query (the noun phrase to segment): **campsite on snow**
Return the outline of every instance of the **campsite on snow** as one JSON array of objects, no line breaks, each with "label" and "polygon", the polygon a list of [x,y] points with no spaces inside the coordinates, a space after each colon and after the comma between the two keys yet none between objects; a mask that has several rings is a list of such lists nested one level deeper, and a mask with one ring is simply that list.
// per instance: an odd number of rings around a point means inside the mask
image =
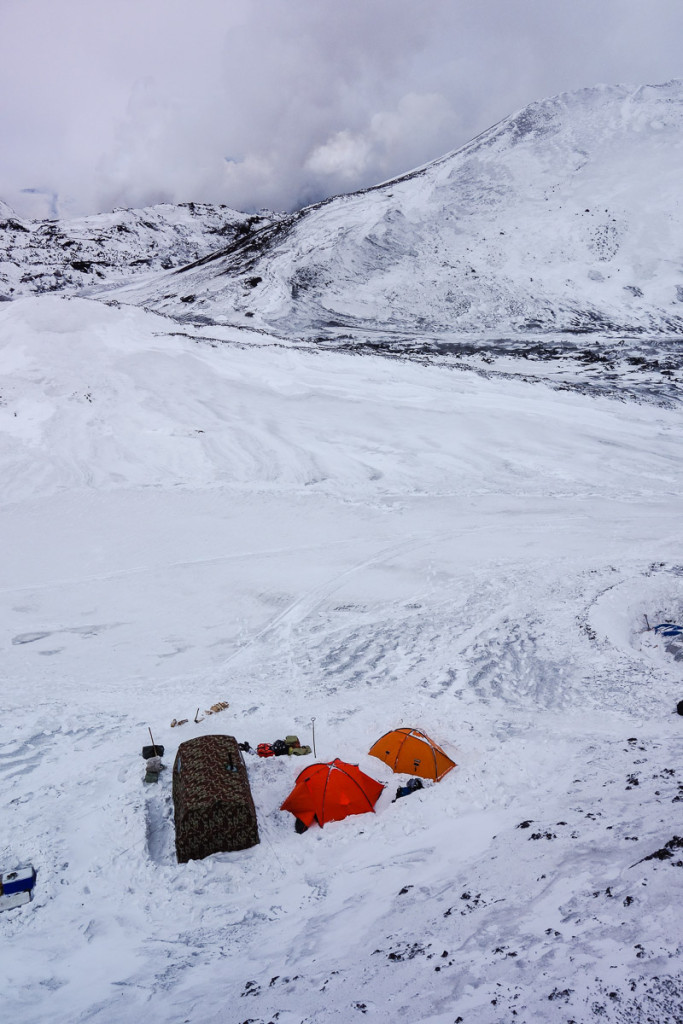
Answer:
[{"label": "campsite on snow", "polygon": [[439,160],[388,182],[289,213],[248,215],[200,202],[112,212],[72,221],[24,221],[0,201],[0,581],[4,698],[0,769],[0,931],[3,947],[3,1018],[15,1024],[171,1024],[315,1024],[408,1020],[428,1024],[638,1024],[683,1022],[683,764],[683,432],[681,390],[683,363],[683,82],[639,88],[597,87],[533,103]]}]

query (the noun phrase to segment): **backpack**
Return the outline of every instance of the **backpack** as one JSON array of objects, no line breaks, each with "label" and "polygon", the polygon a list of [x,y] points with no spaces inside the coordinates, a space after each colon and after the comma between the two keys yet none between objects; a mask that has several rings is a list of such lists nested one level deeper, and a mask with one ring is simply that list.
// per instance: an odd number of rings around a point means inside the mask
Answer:
[{"label": "backpack", "polygon": [[406,796],[424,787],[419,778],[411,778],[406,784],[406,785],[397,789],[395,800]]}]

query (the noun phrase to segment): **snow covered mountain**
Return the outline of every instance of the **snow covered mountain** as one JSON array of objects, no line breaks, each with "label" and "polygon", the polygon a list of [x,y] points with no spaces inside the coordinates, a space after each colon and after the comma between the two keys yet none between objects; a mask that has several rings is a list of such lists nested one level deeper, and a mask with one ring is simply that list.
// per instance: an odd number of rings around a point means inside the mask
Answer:
[{"label": "snow covered mountain", "polygon": [[683,328],[683,204],[679,195],[683,171],[683,81],[631,90],[624,87],[596,87],[535,103],[491,128],[463,148],[427,166],[375,188],[319,203],[222,249],[175,275],[127,294],[128,300],[195,322],[248,323],[289,337],[394,339],[471,333],[588,332],[680,332]]},{"label": "snow covered mountain", "polygon": [[99,295],[115,283],[117,300],[143,305],[185,322],[248,326],[291,338],[386,347],[520,336],[642,335],[668,337],[683,331],[683,205],[679,196],[683,169],[683,81],[637,88],[599,86],[537,102],[496,125],[458,151],[381,186],[328,200],[290,215],[245,216],[229,209],[194,203],[101,215],[76,221],[20,222],[4,203],[0,227],[0,298],[57,290]]},{"label": "snow covered mountain", "polygon": [[54,220],[28,221],[18,218],[7,204],[0,201],[0,301],[7,301],[28,294],[63,291],[78,292],[96,282],[126,281],[142,273],[179,267],[247,234],[272,222],[274,215],[248,216],[223,206],[195,203],[174,205],[163,204],[139,210],[121,210],[71,221]]},{"label": "snow covered mountain", "polygon": [[[683,948],[680,923],[683,829],[681,642],[651,628],[662,621],[683,625],[683,432],[677,309],[681,214],[674,186],[680,154],[681,85],[638,90],[598,89],[534,105],[448,157],[399,180],[283,218],[247,218],[223,208],[158,207],[77,221],[23,224],[0,205],[6,251],[0,322],[0,602],[3,708],[0,748],[0,874],[29,863],[38,871],[33,901],[1,913],[3,1018],[15,1024],[344,1024],[412,1021],[422,1024],[682,1024]],[[262,842],[248,850],[177,864],[170,769],[181,741],[216,732],[255,744],[294,733],[310,744],[315,720],[314,758],[245,756]],[[281,805],[305,764],[339,756],[385,785],[375,810],[299,834]],[[424,729],[458,765],[442,781],[394,801],[402,777],[368,753],[373,742],[397,725]],[[156,785],[146,785],[141,749],[151,729],[168,765]],[[469,350],[477,372],[452,372]]]}]

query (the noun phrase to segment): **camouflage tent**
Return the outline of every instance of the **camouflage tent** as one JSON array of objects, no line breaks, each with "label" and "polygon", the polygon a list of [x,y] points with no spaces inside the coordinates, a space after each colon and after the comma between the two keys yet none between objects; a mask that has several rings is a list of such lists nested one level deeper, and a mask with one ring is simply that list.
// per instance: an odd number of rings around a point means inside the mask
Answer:
[{"label": "camouflage tent", "polygon": [[257,819],[247,773],[241,751],[234,737],[222,735],[209,735],[195,738],[182,743],[178,749],[173,770],[173,797],[175,816],[177,858],[180,863],[193,859],[201,859],[213,853],[241,850],[259,843]]}]

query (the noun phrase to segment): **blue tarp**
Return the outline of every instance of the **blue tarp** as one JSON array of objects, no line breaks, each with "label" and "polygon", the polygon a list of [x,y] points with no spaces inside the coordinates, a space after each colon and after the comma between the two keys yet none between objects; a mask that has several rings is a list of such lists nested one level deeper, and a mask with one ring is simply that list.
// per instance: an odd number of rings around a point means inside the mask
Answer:
[{"label": "blue tarp", "polygon": [[656,634],[668,637],[681,636],[683,635],[683,626],[672,623],[662,623],[653,627]]}]

